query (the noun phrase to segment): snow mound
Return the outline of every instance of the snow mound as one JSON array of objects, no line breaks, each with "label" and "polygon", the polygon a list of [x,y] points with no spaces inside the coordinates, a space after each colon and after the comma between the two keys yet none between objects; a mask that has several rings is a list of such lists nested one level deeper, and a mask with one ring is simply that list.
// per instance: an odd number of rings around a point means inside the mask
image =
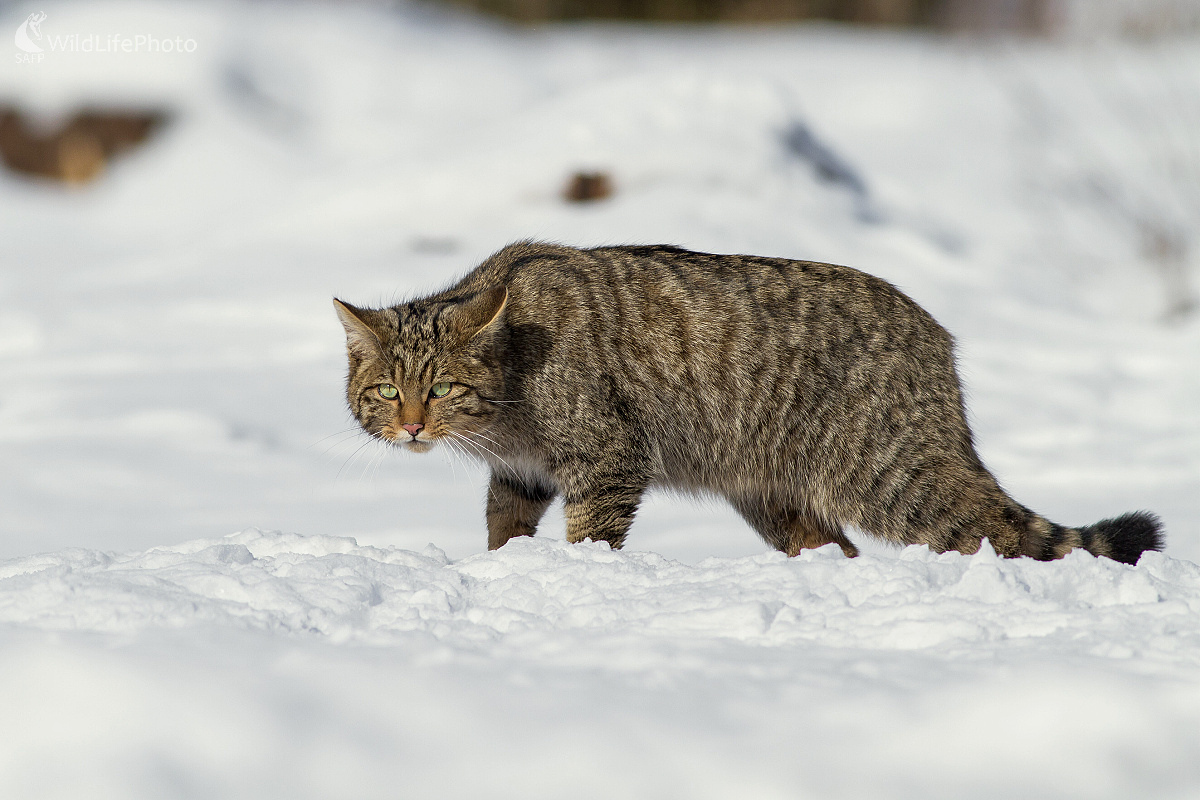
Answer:
[{"label": "snow mound", "polygon": [[634,639],[734,640],[768,648],[804,643],[889,650],[997,647],[1028,639],[1075,652],[1125,656],[1174,653],[1180,631],[1200,632],[1200,566],[1149,552],[1135,568],[1079,551],[1058,562],[1001,559],[988,547],[972,557],[911,546],[897,556],[867,555],[850,560],[833,545],[790,559],[779,553],[685,564],[648,552],[612,552],[603,544],[574,545],[547,538],[519,538],[501,550],[452,562],[433,544],[421,552],[358,545],[353,538],[245,531],[227,537],[119,555],[81,549],[12,560],[0,565],[0,620],[45,630],[115,633],[206,625],[387,645],[420,631],[460,650],[531,648],[554,651],[560,639],[619,636]]},{"label": "snow mound", "polygon": [[1066,797],[1193,797],[1200,765],[1200,566],[1151,552],[1133,567],[1080,552],[1050,563],[929,552],[923,548],[846,560],[833,545],[790,559],[775,553],[686,564],[648,553],[542,538],[514,540],[501,550],[452,561],[433,544],[421,551],[361,546],[351,538],[252,531],[123,555],[76,549],[0,562],[0,680],[8,713],[0,731],[0,795],[16,797],[330,797],[531,798]]}]

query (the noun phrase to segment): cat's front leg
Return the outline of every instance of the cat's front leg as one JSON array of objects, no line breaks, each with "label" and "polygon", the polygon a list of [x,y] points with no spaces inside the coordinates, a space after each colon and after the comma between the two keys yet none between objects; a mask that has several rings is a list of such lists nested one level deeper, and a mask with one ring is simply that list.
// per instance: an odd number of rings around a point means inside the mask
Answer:
[{"label": "cat's front leg", "polygon": [[488,550],[495,550],[515,536],[533,536],[538,523],[555,496],[555,491],[542,485],[522,480],[513,476],[493,471],[488,490],[487,510]]},{"label": "cat's front leg", "polygon": [[594,541],[607,541],[612,549],[619,549],[623,544],[641,499],[649,482],[639,476],[616,474],[607,476],[593,475],[589,480],[564,486],[564,493],[567,541],[575,543],[590,539]]}]

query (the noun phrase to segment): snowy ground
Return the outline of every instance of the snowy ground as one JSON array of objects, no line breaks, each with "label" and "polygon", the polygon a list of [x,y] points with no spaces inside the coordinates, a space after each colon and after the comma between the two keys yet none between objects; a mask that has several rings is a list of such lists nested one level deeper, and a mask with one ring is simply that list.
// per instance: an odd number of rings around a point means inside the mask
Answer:
[{"label": "snowy ground", "polygon": [[[0,95],[51,116],[81,101],[162,105],[177,115],[166,134],[90,189],[72,192],[0,174],[0,558],[0,797],[662,797],[1200,797],[1200,567],[1200,324],[1181,310],[1197,297],[1200,214],[1200,40],[1080,47],[959,41],[816,26],[775,29],[568,27],[523,32],[418,10],[294,5],[48,3],[6,8],[0,31],[44,9],[43,32],[194,37],[194,54],[49,53],[42,63],[0,69]],[[654,242],[851,263],[899,284],[956,333],[981,454],[1016,497],[1060,523],[1082,523],[1141,507],[1164,516],[1169,548],[1132,568],[1080,554],[1049,565],[876,547],[854,562],[826,550],[783,560],[724,508],[655,497],[622,552],[565,545],[555,512],[545,536],[483,554],[482,475],[444,459],[360,450],[342,401],[343,342],[328,297],[372,303],[439,286],[506,242],[528,236],[578,244]],[[783,146],[783,132],[800,120],[864,178],[866,196],[821,181]],[[610,169],[618,194],[594,206],[566,206],[557,195],[570,171]]]},{"label": "snowy ground", "polygon": [[1133,568],[1078,553],[1057,564],[905,551],[899,557],[865,555],[851,562],[832,546],[791,560],[774,553],[687,565],[647,552],[618,553],[541,538],[452,562],[433,545],[419,552],[358,546],[350,539],[247,532],[226,538],[117,556],[82,549],[14,560],[0,567],[0,618],[6,620],[0,666],[7,718],[0,764],[7,797],[395,797],[596,798],[995,797],[1195,797],[1200,781],[1200,566],[1155,553]]}]

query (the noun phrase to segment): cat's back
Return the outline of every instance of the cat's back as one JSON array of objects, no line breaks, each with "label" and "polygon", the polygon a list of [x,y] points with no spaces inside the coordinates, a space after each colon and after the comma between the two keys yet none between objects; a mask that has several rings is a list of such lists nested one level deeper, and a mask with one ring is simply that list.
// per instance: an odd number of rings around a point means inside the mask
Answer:
[{"label": "cat's back", "polygon": [[754,332],[761,343],[831,335],[884,340],[898,336],[907,341],[919,336],[949,342],[949,336],[922,308],[888,282],[853,268],[833,264],[757,256],[708,254],[664,245],[603,247],[582,249],[540,242],[519,242],[500,250],[468,275],[451,291],[476,291],[500,284],[507,286],[513,301],[511,312],[523,321],[563,326],[580,325],[593,329],[612,328],[645,337],[726,337]]}]

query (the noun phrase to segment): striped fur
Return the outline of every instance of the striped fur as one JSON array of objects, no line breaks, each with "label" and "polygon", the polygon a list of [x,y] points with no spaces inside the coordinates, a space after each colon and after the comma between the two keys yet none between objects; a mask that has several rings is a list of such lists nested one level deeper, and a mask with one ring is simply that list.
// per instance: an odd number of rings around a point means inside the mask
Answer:
[{"label": "striped fur", "polygon": [[[1162,547],[1156,517],[1142,511],[1073,530],[1051,523],[1008,497],[977,456],[965,416],[951,336],[920,307],[887,282],[848,267],[761,257],[702,254],[664,246],[580,249],[526,241],[504,248],[445,291],[385,309],[360,309],[335,301],[348,336],[350,409],[369,434],[422,452],[440,441],[485,460],[492,468],[487,514],[491,549],[516,535],[531,535],[554,496],[564,499],[569,539],[623,543],[643,493],[651,486],[724,496],[768,543],[790,554],[831,542],[856,555],[843,530],[848,525],[899,544],[925,544],[937,551],[975,552],[986,537],[1000,555],[1054,559],[1077,547],[1133,564],[1143,550]],[[433,397],[430,388],[445,381],[454,386],[446,398]],[[395,400],[379,395],[384,382],[399,388]]]}]

